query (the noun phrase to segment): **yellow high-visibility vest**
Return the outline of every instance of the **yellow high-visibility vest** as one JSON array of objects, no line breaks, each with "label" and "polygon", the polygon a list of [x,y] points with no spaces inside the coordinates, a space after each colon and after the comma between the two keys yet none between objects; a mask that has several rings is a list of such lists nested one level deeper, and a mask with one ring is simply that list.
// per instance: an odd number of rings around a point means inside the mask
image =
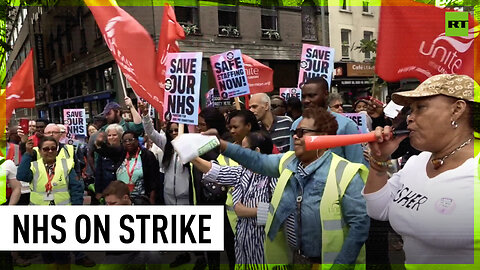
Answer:
[{"label": "yellow high-visibility vest", "polygon": [[[57,162],[55,167],[54,176],[52,180],[52,189],[50,193],[52,194],[55,205],[70,205],[71,203],[68,185],[69,187],[69,174],[73,167],[73,159],[64,159],[66,158],[59,159],[57,156],[56,162]],[[49,205],[50,201],[44,199],[47,194],[45,186],[49,180],[43,159],[40,159],[31,163],[31,170],[33,174],[33,179],[30,185],[31,190],[30,197],[30,205]]]},{"label": "yellow high-visibility vest", "polygon": [[[322,229],[322,269],[330,269],[342,248],[344,241],[349,229],[348,224],[344,224],[341,212],[341,202],[339,203],[351,181],[358,172],[365,183],[368,176],[368,169],[362,164],[352,163],[332,153],[332,159],[319,210]],[[272,241],[267,235],[264,246],[266,263],[270,265],[277,264],[291,264],[293,259],[291,251],[287,243],[287,238],[284,230],[280,230]],[[280,177],[275,188],[270,205],[265,232],[268,235],[276,210],[280,202],[285,187],[293,173],[292,171],[286,168],[287,164],[294,158],[294,151],[290,151],[285,154],[280,161],[279,167]],[[363,246],[357,258],[355,269],[365,269],[365,246]]]},{"label": "yellow high-visibility vest", "polygon": [[4,157],[0,157],[0,205],[6,202],[6,193],[7,183],[6,174],[6,170],[2,167],[1,166],[6,160]]},{"label": "yellow high-visibility vest", "polygon": [[[233,200],[233,196],[232,193],[234,189],[233,187],[229,188],[225,205],[226,205],[227,215],[230,225],[234,234],[236,234],[236,226],[238,218],[234,210]],[[239,164],[233,160],[220,154],[217,159],[218,162],[220,166],[239,166]]]}]

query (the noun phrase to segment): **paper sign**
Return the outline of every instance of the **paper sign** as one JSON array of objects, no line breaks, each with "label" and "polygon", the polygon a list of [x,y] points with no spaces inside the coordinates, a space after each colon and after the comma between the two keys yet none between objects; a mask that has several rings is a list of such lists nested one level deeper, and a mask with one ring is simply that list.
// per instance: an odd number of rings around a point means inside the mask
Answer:
[{"label": "paper sign", "polygon": [[303,44],[302,51],[298,84],[298,87],[301,87],[309,78],[320,77],[324,77],[328,83],[330,89],[332,76],[334,68],[334,48],[319,46],[308,44]]},{"label": "paper sign", "polygon": [[166,72],[164,103],[164,120],[177,123],[197,125],[198,123],[200,88],[202,57],[202,52],[197,52],[193,53],[169,53],[167,57]]},{"label": "paper sign", "polygon": [[86,136],[86,120],[85,109],[65,109],[63,110],[64,116],[64,124],[67,128],[67,138],[73,139],[74,135],[79,136]]},{"label": "paper sign", "polygon": [[225,99],[242,96],[250,94],[250,91],[241,52],[240,50],[233,50],[220,54],[211,56],[210,60],[218,89],[222,98]]},{"label": "paper sign", "polygon": [[286,101],[291,97],[297,97],[300,101],[302,98],[301,93],[301,89],[292,87],[293,88],[280,88],[279,91],[280,96]]},{"label": "paper sign", "polygon": [[387,117],[394,119],[403,108],[403,106],[397,104],[392,101],[390,101],[384,109],[384,112]]},{"label": "paper sign", "polygon": [[360,133],[368,133],[367,122],[366,114],[360,113],[343,113],[344,116],[353,120],[357,125],[359,129]]},{"label": "paper sign", "polygon": [[217,107],[228,106],[232,106],[233,103],[231,99],[224,99],[226,100],[221,99],[221,98],[217,89],[213,88],[206,93],[206,107]]}]

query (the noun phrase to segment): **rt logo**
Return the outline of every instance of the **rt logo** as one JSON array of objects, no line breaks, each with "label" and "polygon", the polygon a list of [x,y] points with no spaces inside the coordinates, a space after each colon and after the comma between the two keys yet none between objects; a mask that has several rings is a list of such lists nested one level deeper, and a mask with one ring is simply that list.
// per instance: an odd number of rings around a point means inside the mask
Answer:
[{"label": "rt logo", "polygon": [[468,36],[468,12],[446,12],[445,15],[445,36]]}]

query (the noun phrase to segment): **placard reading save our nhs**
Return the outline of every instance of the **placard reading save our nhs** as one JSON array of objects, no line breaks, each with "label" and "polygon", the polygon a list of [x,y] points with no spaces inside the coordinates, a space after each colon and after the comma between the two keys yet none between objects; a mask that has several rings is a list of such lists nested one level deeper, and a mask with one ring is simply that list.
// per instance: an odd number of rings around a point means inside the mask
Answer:
[{"label": "placard reading save our nhs", "polygon": [[197,125],[198,121],[200,92],[200,87],[202,63],[202,52],[194,52],[192,53],[170,53],[167,55],[165,87],[164,104],[164,119],[175,123]]},{"label": "placard reading save our nhs", "polygon": [[78,206],[9,206],[0,208],[2,219],[0,223],[0,231],[7,232],[0,239],[0,251],[31,251],[35,250],[50,251],[72,250],[85,251],[101,251],[105,250],[118,251],[122,250],[151,251],[179,251],[183,250],[202,251],[220,251],[224,249],[223,227],[224,228],[223,206]]}]

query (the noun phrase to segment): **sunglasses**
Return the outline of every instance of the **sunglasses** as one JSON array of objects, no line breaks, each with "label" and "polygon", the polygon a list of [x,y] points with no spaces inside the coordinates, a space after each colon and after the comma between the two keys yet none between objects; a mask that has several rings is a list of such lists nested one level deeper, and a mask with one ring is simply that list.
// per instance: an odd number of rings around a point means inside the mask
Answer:
[{"label": "sunglasses", "polygon": [[343,104],[336,104],[330,107],[335,108],[337,109],[343,106]]},{"label": "sunglasses", "polygon": [[303,137],[305,133],[317,133],[320,131],[309,129],[297,128],[299,129],[293,130],[291,131],[292,135],[296,135],[299,139]]},{"label": "sunglasses", "polygon": [[55,152],[57,151],[57,147],[43,147],[42,150],[44,152]]}]

